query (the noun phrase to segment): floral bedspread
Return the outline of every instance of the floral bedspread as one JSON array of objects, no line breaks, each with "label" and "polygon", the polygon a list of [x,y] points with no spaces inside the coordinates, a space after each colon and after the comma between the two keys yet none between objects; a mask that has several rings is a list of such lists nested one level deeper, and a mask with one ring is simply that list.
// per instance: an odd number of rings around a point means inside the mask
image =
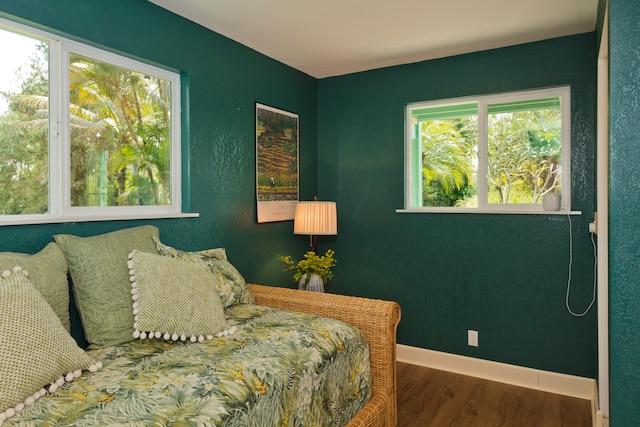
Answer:
[{"label": "floral bedspread", "polygon": [[237,305],[225,310],[229,327],[237,325],[237,333],[202,343],[179,343],[156,340],[139,341],[89,352],[105,364],[99,372],[85,374],[59,390],[53,395],[44,397],[7,421],[4,425],[83,426],[223,426],[227,427],[320,426],[341,426],[346,424],[370,398],[370,375],[368,346],[360,331],[343,323],[329,319],[253,305]]}]

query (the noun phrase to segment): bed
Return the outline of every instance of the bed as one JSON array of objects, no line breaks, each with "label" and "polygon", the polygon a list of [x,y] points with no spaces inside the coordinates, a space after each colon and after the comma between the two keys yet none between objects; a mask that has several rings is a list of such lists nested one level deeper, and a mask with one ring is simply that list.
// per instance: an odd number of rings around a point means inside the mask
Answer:
[{"label": "bed", "polygon": [[[128,337],[122,342],[117,333],[96,335],[90,316],[79,300],[97,301],[83,294],[83,279],[68,242],[83,245],[85,237],[55,238],[63,252],[74,283],[74,293],[84,331],[88,331],[89,349],[72,353],[81,365],[62,368],[63,378],[49,378],[51,384],[1,413],[0,422],[10,426],[45,425],[86,426],[105,425],[156,426],[181,425],[192,426],[395,426],[397,422],[395,379],[395,332],[400,316],[399,306],[393,302],[249,284],[227,262],[223,251],[184,252],[162,245],[154,227],[143,230],[142,241],[150,231],[154,252],[141,252],[128,258],[127,311],[131,311],[132,294],[145,299],[139,314],[122,319],[114,308],[100,307],[102,323],[123,321]],[[203,260],[203,255],[215,257],[215,263],[209,259],[207,281],[213,271],[228,284],[219,286],[224,292],[212,299],[222,306],[221,330],[173,336],[160,330],[175,330],[166,323],[174,307],[194,300],[205,300],[202,281],[194,289],[198,298],[188,298],[190,284],[205,274],[196,264]],[[153,276],[141,267],[147,263],[158,269],[162,278],[175,275],[179,283],[169,281],[170,289],[180,289],[180,296],[174,301],[165,293],[160,300],[170,307],[160,309],[147,303],[142,277]],[[64,312],[61,316],[51,308],[56,304],[44,304],[33,311],[50,324],[61,318],[53,340],[64,348],[53,355],[69,351]],[[42,277],[23,276],[21,268],[3,276],[1,289],[28,289],[35,282],[42,288]],[[208,328],[215,306],[202,310],[202,301],[197,301],[197,310],[189,313],[187,324],[192,328],[202,316]],[[159,314],[159,326],[148,326],[146,313]],[[127,240],[126,251],[141,245]],[[104,248],[104,237],[90,243]],[[109,286],[109,299],[117,299]],[[81,260],[85,271],[87,260],[84,255]],[[180,308],[181,313],[190,308],[188,304]],[[104,264],[105,254],[97,255]]]}]

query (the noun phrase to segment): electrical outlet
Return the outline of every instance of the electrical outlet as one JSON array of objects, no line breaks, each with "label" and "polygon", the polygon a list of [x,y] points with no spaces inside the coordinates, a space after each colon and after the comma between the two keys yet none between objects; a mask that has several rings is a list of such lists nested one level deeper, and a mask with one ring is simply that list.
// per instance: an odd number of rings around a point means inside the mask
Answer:
[{"label": "electrical outlet", "polygon": [[468,345],[471,346],[478,347],[478,331],[472,330],[468,330]]}]

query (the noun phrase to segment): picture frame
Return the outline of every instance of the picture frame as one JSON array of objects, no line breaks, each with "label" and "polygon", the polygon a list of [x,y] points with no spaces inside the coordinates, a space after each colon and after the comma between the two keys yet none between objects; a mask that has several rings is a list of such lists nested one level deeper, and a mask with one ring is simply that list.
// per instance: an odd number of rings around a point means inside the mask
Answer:
[{"label": "picture frame", "polygon": [[293,220],[295,211],[295,207],[299,199],[299,118],[298,114],[256,102],[255,130],[256,140],[256,184],[257,218],[258,223]]}]

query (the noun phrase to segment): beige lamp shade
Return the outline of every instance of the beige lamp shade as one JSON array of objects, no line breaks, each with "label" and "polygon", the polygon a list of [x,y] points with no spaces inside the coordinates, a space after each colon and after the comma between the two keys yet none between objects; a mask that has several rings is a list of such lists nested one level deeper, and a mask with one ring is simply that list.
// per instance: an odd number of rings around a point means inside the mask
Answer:
[{"label": "beige lamp shade", "polygon": [[337,222],[336,203],[325,201],[302,201],[297,203],[294,218],[294,234],[323,235],[337,235]]}]

